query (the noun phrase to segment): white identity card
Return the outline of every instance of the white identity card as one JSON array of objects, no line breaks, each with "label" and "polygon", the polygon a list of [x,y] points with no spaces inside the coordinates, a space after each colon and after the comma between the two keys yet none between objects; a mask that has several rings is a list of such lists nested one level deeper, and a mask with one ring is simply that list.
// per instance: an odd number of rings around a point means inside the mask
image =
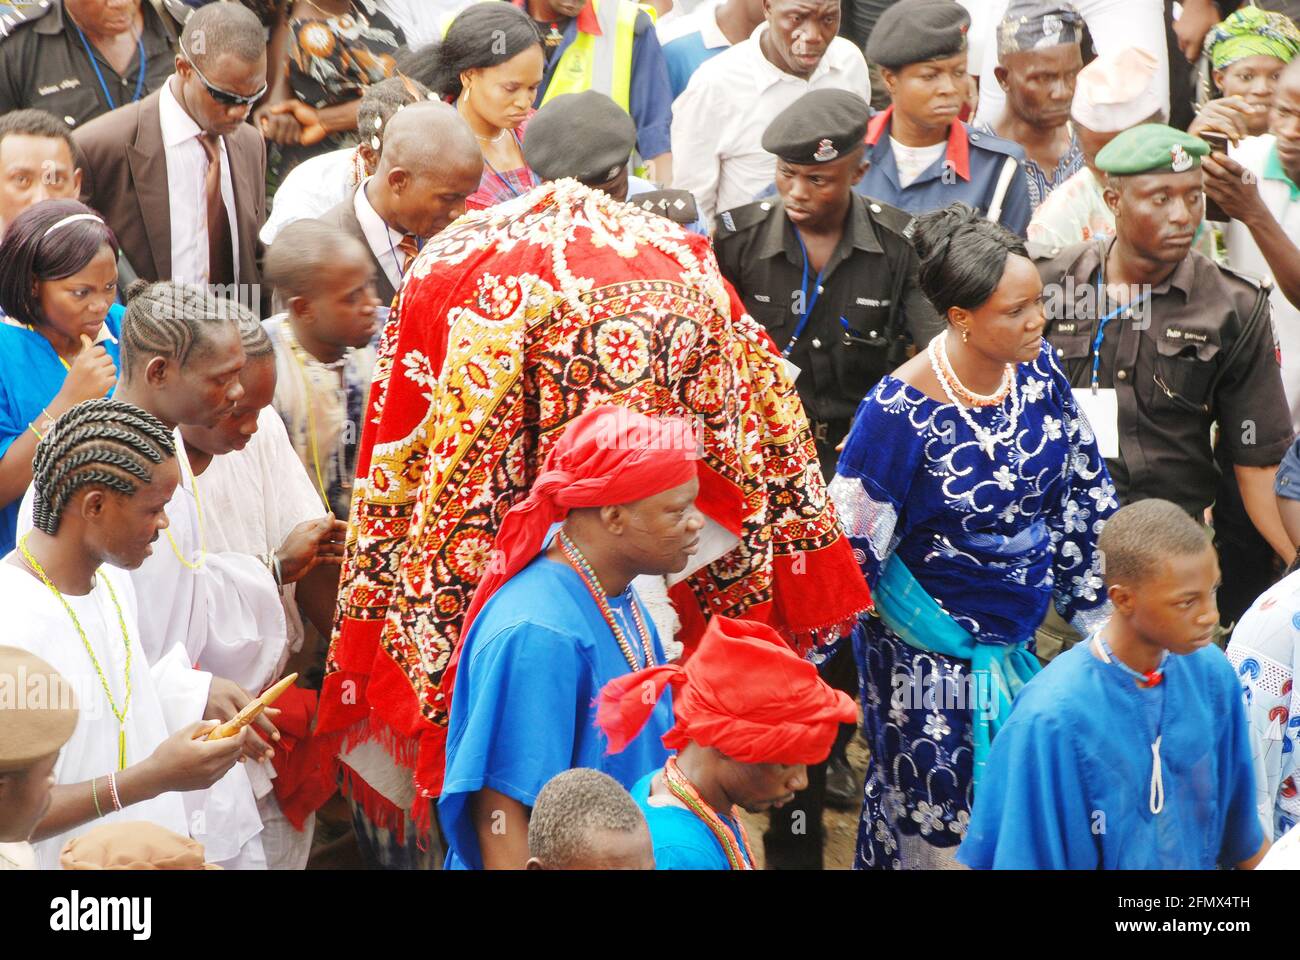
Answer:
[{"label": "white identity card", "polygon": [[1118,409],[1117,396],[1114,388],[1099,389],[1094,392],[1090,386],[1073,389],[1073,394],[1078,406],[1086,417],[1094,435],[1101,455],[1108,460],[1119,457]]}]

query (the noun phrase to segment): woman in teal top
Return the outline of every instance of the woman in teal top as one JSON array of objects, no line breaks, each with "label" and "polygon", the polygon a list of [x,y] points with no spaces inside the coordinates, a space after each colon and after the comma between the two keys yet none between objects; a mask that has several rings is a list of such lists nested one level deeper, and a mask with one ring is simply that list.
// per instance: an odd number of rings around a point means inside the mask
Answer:
[{"label": "woman in teal top", "polygon": [[54,420],[81,401],[107,396],[115,386],[118,366],[121,307],[114,303],[117,285],[116,238],[100,217],[81,203],[71,200],[50,200],[33,205],[10,223],[0,244],[0,305],[6,320],[0,327],[0,556],[14,549],[18,506],[32,479],[31,464],[36,445]]}]

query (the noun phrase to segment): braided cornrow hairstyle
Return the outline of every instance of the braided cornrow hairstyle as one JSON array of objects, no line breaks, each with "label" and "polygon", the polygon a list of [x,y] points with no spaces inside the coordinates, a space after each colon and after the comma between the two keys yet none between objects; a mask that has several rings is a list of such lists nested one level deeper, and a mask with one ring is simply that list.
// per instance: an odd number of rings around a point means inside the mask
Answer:
[{"label": "braided cornrow hairstyle", "polygon": [[166,356],[184,367],[193,349],[207,343],[214,326],[236,322],[247,310],[231,300],[216,297],[201,286],[170,281],[152,282],[137,280],[128,287],[126,293],[127,307],[122,322],[122,362],[124,379],[130,378],[138,365],[146,365],[153,356]]},{"label": "braided cornrow hairstyle", "polygon": [[153,467],[176,453],[172,432],[154,416],[130,404],[108,398],[84,401],[64,413],[38,444],[33,462],[34,501],[33,522],[37,529],[49,535],[56,534],[63,510],[77,491],[89,485],[101,486],[125,496],[134,495],[140,483],[152,482]]},{"label": "braided cornrow hairstyle", "polygon": [[274,355],[274,346],[259,318],[250,311],[241,308],[242,312],[238,320],[242,346],[248,362],[259,358]]}]

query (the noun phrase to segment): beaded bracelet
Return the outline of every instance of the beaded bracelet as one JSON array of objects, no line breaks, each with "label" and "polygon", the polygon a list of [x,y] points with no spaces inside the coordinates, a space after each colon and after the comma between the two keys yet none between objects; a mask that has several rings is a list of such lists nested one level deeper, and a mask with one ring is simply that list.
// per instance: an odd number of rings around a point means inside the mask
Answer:
[{"label": "beaded bracelet", "polygon": [[104,814],[97,796],[96,782],[97,778],[92,778],[91,782],[92,792],[92,797],[98,818],[102,818]]},{"label": "beaded bracelet", "polygon": [[[42,408],[42,413],[45,419],[43,426],[46,432],[53,426],[55,419],[48,412],[47,408]],[[35,421],[29,424],[28,428],[33,434],[37,436],[38,441],[43,440],[44,434],[36,429]]]},{"label": "beaded bracelet", "polygon": [[111,798],[116,812],[122,811],[123,807],[117,791],[115,779],[115,773],[109,773],[108,778]]}]

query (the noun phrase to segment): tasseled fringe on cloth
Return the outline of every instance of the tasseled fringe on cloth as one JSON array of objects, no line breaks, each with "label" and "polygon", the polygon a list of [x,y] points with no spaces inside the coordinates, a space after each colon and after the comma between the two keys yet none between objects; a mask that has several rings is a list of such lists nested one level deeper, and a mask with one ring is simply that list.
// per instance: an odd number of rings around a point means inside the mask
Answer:
[{"label": "tasseled fringe on cloth", "polygon": [[781,631],[784,638],[801,657],[816,657],[818,651],[850,635],[862,616],[874,613],[874,603],[872,605],[858,612],[853,618],[839,621],[792,634],[787,631]]},{"label": "tasseled fringe on cloth", "polygon": [[393,832],[399,845],[405,845],[405,826],[406,818],[399,807],[370,786],[346,764],[340,764],[341,770],[340,786],[343,793],[361,808],[367,819],[376,826]]},{"label": "tasseled fringe on cloth", "polygon": [[[338,754],[346,753],[361,743],[378,743],[397,765],[414,772],[419,750],[419,740],[404,736],[373,717],[369,720],[355,725],[335,735],[338,739]],[[376,791],[345,763],[339,761],[343,789],[355,799],[366,817],[378,827],[394,831],[399,844],[405,845],[405,817],[397,805]],[[425,795],[418,790],[409,812],[418,848],[425,852],[431,832],[433,809],[437,797]]]}]

